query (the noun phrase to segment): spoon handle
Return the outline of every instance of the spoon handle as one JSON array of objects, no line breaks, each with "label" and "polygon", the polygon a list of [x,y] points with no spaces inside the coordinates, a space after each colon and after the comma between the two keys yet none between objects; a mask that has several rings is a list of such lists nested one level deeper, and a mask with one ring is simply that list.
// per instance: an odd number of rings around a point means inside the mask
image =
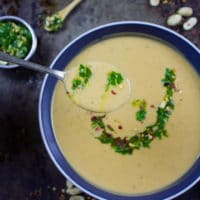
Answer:
[{"label": "spoon handle", "polygon": [[70,4],[66,6],[63,10],[59,11],[59,13],[62,17],[63,19],[70,14],[71,11],[80,3],[81,3],[82,0],[73,0]]},{"label": "spoon handle", "polygon": [[35,63],[18,58],[14,57],[0,51],[0,60],[6,61],[11,63],[20,65],[26,68],[38,71],[45,73],[47,73],[54,76],[55,77],[60,80],[64,80],[65,76],[65,74],[66,72],[58,70],[52,69],[49,68]]}]

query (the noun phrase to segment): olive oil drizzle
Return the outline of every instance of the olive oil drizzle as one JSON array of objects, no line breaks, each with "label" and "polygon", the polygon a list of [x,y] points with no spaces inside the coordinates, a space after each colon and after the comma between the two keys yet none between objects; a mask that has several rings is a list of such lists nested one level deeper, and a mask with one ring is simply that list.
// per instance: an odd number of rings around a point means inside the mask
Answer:
[{"label": "olive oil drizzle", "polygon": [[132,102],[133,107],[136,107],[140,109],[137,111],[135,116],[137,121],[143,122],[145,120],[147,113],[146,109],[147,105],[146,101],[144,100],[137,99]]}]

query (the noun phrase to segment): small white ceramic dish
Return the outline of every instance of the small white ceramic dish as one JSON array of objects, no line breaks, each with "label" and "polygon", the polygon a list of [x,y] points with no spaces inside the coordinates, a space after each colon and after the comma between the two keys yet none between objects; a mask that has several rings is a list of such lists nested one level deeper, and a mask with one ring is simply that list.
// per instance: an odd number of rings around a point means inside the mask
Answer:
[{"label": "small white ceramic dish", "polygon": [[[13,21],[19,24],[21,24],[25,26],[30,32],[32,37],[32,44],[29,52],[25,58],[24,59],[24,60],[28,60],[32,57],[36,50],[37,46],[37,38],[35,33],[32,27],[23,19],[19,17],[15,16],[1,16],[0,19],[0,21]],[[19,66],[15,64],[1,64],[0,62],[0,68],[1,68],[9,69],[14,68]]]}]

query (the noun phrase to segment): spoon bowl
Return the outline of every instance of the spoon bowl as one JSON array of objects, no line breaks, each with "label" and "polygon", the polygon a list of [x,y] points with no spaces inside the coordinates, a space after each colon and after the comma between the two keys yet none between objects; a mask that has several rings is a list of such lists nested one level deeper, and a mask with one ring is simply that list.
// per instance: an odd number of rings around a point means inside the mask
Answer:
[{"label": "spoon bowl", "polygon": [[[77,68],[73,67],[70,69],[68,74],[64,82],[69,95],[72,100],[78,105],[88,110],[99,113],[107,113],[116,110],[122,106],[129,99],[130,95],[130,90],[131,92],[129,81],[126,77],[120,70],[120,69],[113,65],[108,63],[98,62],[91,62],[86,64],[91,71],[92,75],[85,88],[84,89],[80,88],[76,90],[73,90],[73,85],[74,77],[76,77],[77,72]],[[82,64],[80,67],[84,67]],[[121,77],[121,80],[117,80]]]}]

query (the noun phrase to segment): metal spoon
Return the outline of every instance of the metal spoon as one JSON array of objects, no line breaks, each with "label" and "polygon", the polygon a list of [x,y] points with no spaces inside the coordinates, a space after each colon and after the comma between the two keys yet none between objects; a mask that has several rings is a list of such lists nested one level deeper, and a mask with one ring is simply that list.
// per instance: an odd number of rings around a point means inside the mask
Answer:
[{"label": "metal spoon", "polygon": [[[70,70],[64,71],[57,70],[46,67],[35,63],[14,57],[0,51],[0,60],[6,61],[12,63],[17,64],[26,68],[46,73],[55,77],[63,82],[66,92],[70,98],[75,104],[84,109],[89,111],[101,113],[106,113],[111,112],[117,109],[125,103],[128,99],[130,95],[130,86],[129,81],[126,77],[123,85],[123,89],[121,89],[122,86],[115,89],[118,95],[115,95],[114,91],[109,92],[105,92],[105,83],[108,72],[115,71],[116,69],[115,67],[109,64],[103,63],[90,63],[90,66],[94,73],[90,85],[83,90],[80,90],[75,92],[72,90],[72,86],[73,80],[76,75],[78,70],[77,67],[70,68]],[[98,94],[93,91],[98,91]],[[104,81],[101,83],[102,78]]]},{"label": "metal spoon", "polygon": [[63,23],[65,19],[77,5],[81,3],[82,0],[74,0],[63,9],[57,12],[51,16],[47,16],[45,20],[44,29],[51,32],[54,31],[56,31],[62,28],[63,24]]},{"label": "metal spoon", "polygon": [[39,64],[34,63],[29,61],[26,61],[22,59],[12,56],[9,55],[0,51],[0,60],[6,61],[14,64],[17,64],[24,67],[32,70],[39,71],[45,73],[47,73],[53,76],[62,81],[64,81],[64,80],[66,73],[65,71],[62,71],[48,68],[48,67],[43,66]]}]

